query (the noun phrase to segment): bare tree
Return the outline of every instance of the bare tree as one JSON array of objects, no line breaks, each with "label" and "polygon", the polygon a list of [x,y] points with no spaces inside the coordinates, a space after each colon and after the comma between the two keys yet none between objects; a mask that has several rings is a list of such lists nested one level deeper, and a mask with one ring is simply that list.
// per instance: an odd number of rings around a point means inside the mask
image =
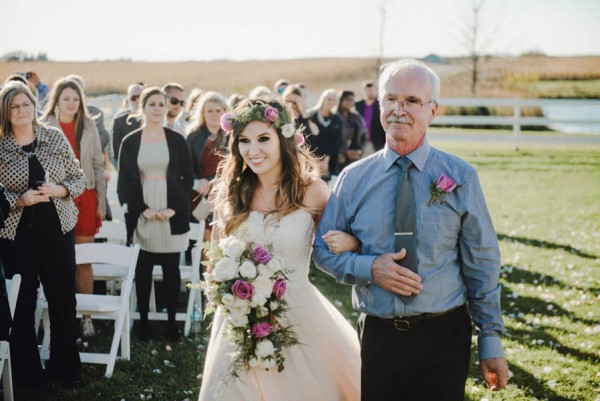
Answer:
[{"label": "bare tree", "polygon": [[478,40],[480,40],[481,9],[484,6],[485,0],[471,0],[471,10],[468,42],[469,48],[469,55],[471,67],[471,93],[475,96],[477,93],[477,86],[479,78],[479,63],[482,55],[478,46]]},{"label": "bare tree", "polygon": [[379,73],[379,68],[383,63],[384,59],[385,41],[385,37],[386,19],[388,8],[388,0],[379,0],[378,9],[379,22],[378,43],[378,56],[376,60],[376,72]]}]

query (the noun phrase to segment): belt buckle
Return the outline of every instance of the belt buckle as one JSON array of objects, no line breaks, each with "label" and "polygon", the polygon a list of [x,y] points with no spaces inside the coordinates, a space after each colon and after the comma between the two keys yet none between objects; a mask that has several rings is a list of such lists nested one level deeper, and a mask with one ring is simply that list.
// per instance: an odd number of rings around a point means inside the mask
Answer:
[{"label": "belt buckle", "polygon": [[410,322],[407,320],[398,319],[394,319],[394,321],[393,321],[395,329],[399,331],[410,331],[411,327]]}]

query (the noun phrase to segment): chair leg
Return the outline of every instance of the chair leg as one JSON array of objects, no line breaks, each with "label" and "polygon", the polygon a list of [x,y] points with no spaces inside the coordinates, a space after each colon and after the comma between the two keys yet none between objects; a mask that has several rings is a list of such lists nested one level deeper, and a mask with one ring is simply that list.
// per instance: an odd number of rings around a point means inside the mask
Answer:
[{"label": "chair leg", "polygon": [[10,349],[8,351],[9,358],[2,361],[4,365],[2,372],[2,380],[4,397],[4,401],[14,401],[14,397],[12,379],[12,374],[10,360]]}]

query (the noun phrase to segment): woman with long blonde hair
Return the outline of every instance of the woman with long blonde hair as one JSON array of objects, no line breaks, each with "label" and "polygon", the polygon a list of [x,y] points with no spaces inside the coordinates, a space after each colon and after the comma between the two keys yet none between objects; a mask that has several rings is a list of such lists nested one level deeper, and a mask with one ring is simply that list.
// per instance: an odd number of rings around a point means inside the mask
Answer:
[{"label": "woman with long blonde hair", "polygon": [[[217,308],[205,361],[200,400],[360,400],[360,363],[358,339],[355,331],[340,313],[308,280],[312,243],[317,222],[329,197],[329,187],[321,180],[317,161],[304,144],[302,135],[293,124],[290,110],[277,100],[249,99],[240,103],[233,113],[223,116],[223,128],[230,133],[229,152],[219,169],[214,189],[215,217],[213,236],[215,240],[231,236],[247,243],[259,243],[269,248],[273,256],[280,259],[286,271],[287,289],[282,297],[288,306],[282,317],[295,332],[299,343],[280,349],[285,361],[283,371],[263,364],[256,364],[241,372],[238,380],[230,381],[231,360],[230,353],[237,351],[236,345],[226,333],[228,324],[221,308]],[[338,232],[339,241],[331,245],[340,251],[357,249],[359,244],[352,236]]]}]

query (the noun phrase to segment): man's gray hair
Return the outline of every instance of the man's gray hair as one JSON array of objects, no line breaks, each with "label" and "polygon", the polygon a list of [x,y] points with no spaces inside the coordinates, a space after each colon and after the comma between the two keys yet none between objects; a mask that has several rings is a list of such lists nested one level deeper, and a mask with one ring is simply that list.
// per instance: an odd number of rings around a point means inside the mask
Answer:
[{"label": "man's gray hair", "polygon": [[390,78],[401,72],[413,70],[422,70],[426,72],[430,78],[432,90],[433,101],[438,102],[440,91],[440,80],[437,74],[428,66],[423,62],[413,59],[402,59],[381,66],[380,71],[380,75],[378,83],[379,93],[379,97],[384,91],[385,85]]}]

